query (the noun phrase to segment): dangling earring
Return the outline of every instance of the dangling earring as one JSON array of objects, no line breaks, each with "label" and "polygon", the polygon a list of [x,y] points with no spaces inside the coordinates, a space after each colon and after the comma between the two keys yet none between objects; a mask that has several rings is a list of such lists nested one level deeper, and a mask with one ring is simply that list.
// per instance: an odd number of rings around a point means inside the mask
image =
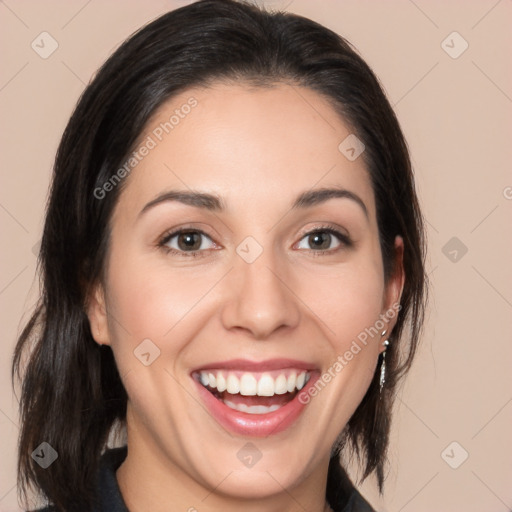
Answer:
[{"label": "dangling earring", "polygon": [[[380,393],[382,393],[382,390],[385,383],[385,375],[386,367],[385,358],[387,346],[389,345],[389,341],[387,338],[383,343],[386,348],[382,353],[381,373],[380,374]],[[381,333],[382,337],[386,335],[387,330],[385,330]]]}]

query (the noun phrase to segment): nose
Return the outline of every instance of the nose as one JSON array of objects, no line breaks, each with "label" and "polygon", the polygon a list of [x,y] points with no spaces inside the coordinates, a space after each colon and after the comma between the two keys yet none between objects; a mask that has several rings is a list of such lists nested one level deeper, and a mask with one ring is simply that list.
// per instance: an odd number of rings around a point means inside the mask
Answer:
[{"label": "nose", "polygon": [[275,257],[270,250],[266,249],[252,264],[235,255],[235,268],[230,272],[226,284],[226,299],[222,308],[221,315],[222,323],[227,330],[242,330],[248,333],[255,339],[262,340],[270,337],[275,331],[293,328],[299,323],[300,317],[299,300],[294,293],[290,275],[283,266],[277,267]]}]

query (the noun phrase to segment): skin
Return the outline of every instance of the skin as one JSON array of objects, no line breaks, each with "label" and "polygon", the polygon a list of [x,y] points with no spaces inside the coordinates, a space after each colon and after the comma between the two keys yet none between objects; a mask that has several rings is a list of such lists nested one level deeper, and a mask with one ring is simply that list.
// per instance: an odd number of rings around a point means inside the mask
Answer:
[{"label": "skin", "polygon": [[[337,148],[351,132],[326,100],[311,90],[279,83],[268,89],[237,84],[218,83],[206,88],[185,91],[162,106],[141,136],[141,141],[193,95],[199,104],[131,171],[114,211],[105,282],[96,285],[87,310],[96,342],[111,345],[129,399],[127,413],[128,457],[116,472],[121,491],[130,512],[175,510],[222,511],[321,511],[325,509],[325,487],[331,446],[363,398],[374,373],[384,337],[375,336],[307,406],[297,421],[284,432],[262,438],[249,438],[224,430],[202,405],[190,373],[195,368],[214,361],[242,358],[258,361],[273,358],[292,358],[312,362],[324,373],[350,346],[354,338],[400,300],[404,281],[401,238],[397,236],[395,273],[385,285],[373,192],[362,156],[351,163]],[[160,203],[139,216],[145,205],[169,189],[192,189],[219,195],[227,206],[224,212],[214,212],[173,201]],[[167,231],[181,227],[205,230],[199,257],[166,252],[157,242]],[[292,201],[305,190],[333,186],[343,187],[362,198],[368,214],[352,199],[334,198],[308,208],[291,210]],[[306,234],[326,223],[349,235],[354,244],[346,246],[334,237],[326,242],[328,253],[320,254]],[[149,366],[142,365],[132,352],[147,337],[159,348],[160,356]],[[246,263],[235,250],[248,235],[254,238],[264,250],[253,263]],[[250,440],[263,455],[253,468],[243,466],[236,454]],[[386,325],[389,335],[394,325],[393,319]],[[177,237],[169,244],[179,249]]]}]

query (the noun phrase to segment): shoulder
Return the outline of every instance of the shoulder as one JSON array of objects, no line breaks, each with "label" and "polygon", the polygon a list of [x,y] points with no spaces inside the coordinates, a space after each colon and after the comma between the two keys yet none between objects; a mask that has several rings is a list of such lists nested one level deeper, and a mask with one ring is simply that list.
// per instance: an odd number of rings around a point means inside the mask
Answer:
[{"label": "shoulder", "polygon": [[355,487],[344,468],[341,464],[338,456],[331,457],[329,467],[326,497],[329,504],[334,512],[376,512]]},{"label": "shoulder", "polygon": [[376,512],[372,507],[355,488],[351,494],[348,502],[341,512]]},{"label": "shoulder", "polygon": [[[127,453],[127,446],[108,449],[102,454],[99,469],[96,480],[96,500],[92,507],[88,507],[80,508],[80,512],[128,512],[118,486],[115,473],[117,469],[126,457]],[[62,512],[54,505],[47,505],[46,507],[27,512]]]}]

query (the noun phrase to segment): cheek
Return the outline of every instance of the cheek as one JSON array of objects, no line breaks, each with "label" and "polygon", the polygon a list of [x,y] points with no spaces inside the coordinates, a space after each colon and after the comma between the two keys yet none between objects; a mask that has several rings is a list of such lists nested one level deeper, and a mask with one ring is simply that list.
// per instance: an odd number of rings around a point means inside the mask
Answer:
[{"label": "cheek", "polygon": [[375,328],[381,314],[384,287],[382,269],[378,259],[369,254],[353,260],[329,275],[311,271],[307,279],[303,279],[302,296],[322,321],[316,323],[323,326],[324,339],[317,349],[324,353],[324,363],[321,376],[310,393],[310,400],[318,401],[318,407],[321,411],[318,419],[328,425],[329,433],[325,438],[330,439],[335,438],[354,413],[367,391],[375,372],[381,331]]},{"label": "cheek", "polygon": [[379,318],[383,302],[384,290],[384,285],[381,265],[376,258],[360,258],[340,267],[335,271],[320,272],[314,268],[302,270],[300,298],[304,297],[304,301],[318,316],[325,328],[326,335],[338,353],[346,350],[348,345],[367,329],[374,325]]},{"label": "cheek", "polygon": [[148,338],[162,347],[168,345],[169,335],[173,340],[172,347],[176,350],[180,348],[178,339],[170,334],[174,327],[187,317],[194,314],[196,306],[212,287],[219,277],[210,270],[199,271],[184,267],[171,269],[164,257],[119,255],[112,253],[108,284],[110,292],[108,298],[109,312],[113,320],[110,325],[113,345],[126,342],[126,338],[130,338],[135,345]]}]

